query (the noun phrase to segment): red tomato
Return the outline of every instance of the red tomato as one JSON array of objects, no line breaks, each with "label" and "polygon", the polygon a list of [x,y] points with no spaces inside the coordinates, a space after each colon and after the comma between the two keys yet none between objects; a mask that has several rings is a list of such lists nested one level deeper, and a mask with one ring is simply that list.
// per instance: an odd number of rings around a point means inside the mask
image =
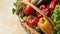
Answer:
[{"label": "red tomato", "polygon": [[38,8],[41,10],[46,9],[46,6],[44,5],[42,5]]},{"label": "red tomato", "polygon": [[[51,9],[50,8],[46,8],[45,11],[46,11],[45,15],[49,17],[51,12]],[[36,11],[36,17],[39,19],[43,17],[40,13]]]},{"label": "red tomato", "polygon": [[23,12],[27,15],[30,15],[34,13],[34,9],[30,6],[28,4],[24,10],[23,8]]},{"label": "red tomato", "polygon": [[49,17],[51,12],[51,9],[49,8],[44,9],[46,10],[46,11],[45,15]]},{"label": "red tomato", "polygon": [[42,16],[43,17],[40,13],[36,11],[36,15],[39,20]]},{"label": "red tomato", "polygon": [[29,16],[26,18],[26,22],[28,26],[33,27],[38,23],[38,18],[36,17]]},{"label": "red tomato", "polygon": [[[36,15],[39,20],[42,16],[43,17],[40,13],[36,11]],[[46,6],[44,5],[42,5],[38,8],[41,10],[46,9]]]},{"label": "red tomato", "polygon": [[[42,5],[38,8],[41,10],[45,10],[46,11],[45,15],[49,17],[51,12],[50,13],[51,9],[46,7],[45,5]],[[43,17],[37,10],[36,13],[36,17],[39,19]]]}]

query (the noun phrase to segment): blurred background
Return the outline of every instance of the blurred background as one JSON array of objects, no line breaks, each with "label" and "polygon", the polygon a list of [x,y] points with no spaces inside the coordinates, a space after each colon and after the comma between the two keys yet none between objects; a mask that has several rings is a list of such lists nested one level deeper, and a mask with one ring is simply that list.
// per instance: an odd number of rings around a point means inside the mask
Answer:
[{"label": "blurred background", "polygon": [[13,3],[17,0],[0,0],[0,34],[28,34],[23,28],[20,24],[19,21],[18,17],[14,14],[12,14],[12,8],[14,7]]}]

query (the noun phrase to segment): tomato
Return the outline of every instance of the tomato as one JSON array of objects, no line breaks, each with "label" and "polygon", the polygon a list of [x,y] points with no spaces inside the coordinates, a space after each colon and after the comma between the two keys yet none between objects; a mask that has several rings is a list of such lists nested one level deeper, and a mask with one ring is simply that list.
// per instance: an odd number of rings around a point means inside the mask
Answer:
[{"label": "tomato", "polygon": [[[36,11],[36,15],[39,20],[42,16],[43,17],[40,13]],[[44,5],[42,5],[38,8],[41,10],[46,9],[46,6]]]},{"label": "tomato", "polygon": [[[51,12],[51,9],[49,8],[43,9],[47,12],[45,12],[45,15],[49,17]],[[36,11],[36,17],[39,19],[43,17],[40,13]]]},{"label": "tomato", "polygon": [[44,5],[42,5],[38,8],[41,10],[46,9],[46,6]]},{"label": "tomato", "polygon": [[24,10],[23,8],[23,12],[27,15],[30,15],[34,13],[34,9],[30,6],[28,4]]},{"label": "tomato", "polygon": [[36,24],[37,26],[38,18],[37,17],[29,16],[26,18],[26,21],[27,25],[33,28]]},{"label": "tomato", "polygon": [[51,9],[49,8],[44,9],[46,10],[46,11],[45,15],[49,17],[51,12]]},{"label": "tomato", "polygon": [[43,17],[40,13],[36,11],[36,17],[39,19]]}]

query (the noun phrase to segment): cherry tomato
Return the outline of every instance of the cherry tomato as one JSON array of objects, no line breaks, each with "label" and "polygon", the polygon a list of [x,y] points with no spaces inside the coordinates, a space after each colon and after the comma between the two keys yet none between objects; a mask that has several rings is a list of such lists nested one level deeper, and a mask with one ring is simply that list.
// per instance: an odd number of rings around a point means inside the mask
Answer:
[{"label": "cherry tomato", "polygon": [[42,5],[38,8],[41,10],[46,9],[46,6],[44,5]]},{"label": "cherry tomato", "polygon": [[45,15],[49,17],[51,12],[51,9],[49,8],[44,9],[46,10],[46,11]]},{"label": "cherry tomato", "polygon": [[36,17],[39,19],[43,17],[40,13],[36,11]]},{"label": "cherry tomato", "polygon": [[37,17],[29,16],[26,18],[26,21],[27,25],[33,28],[37,23],[38,22],[38,18]]},{"label": "cherry tomato", "polygon": [[30,6],[28,4],[24,10],[23,8],[23,12],[27,15],[30,15],[34,13],[34,9]]},{"label": "cherry tomato", "polygon": [[[45,15],[49,17],[51,12],[51,9],[49,8],[43,9],[47,12],[45,12]],[[36,11],[36,17],[39,19],[43,17],[40,13]]]},{"label": "cherry tomato", "polygon": [[[39,20],[42,16],[43,17],[40,13],[36,11],[36,15]],[[41,10],[46,9],[46,6],[44,5],[42,5],[38,8]]]}]

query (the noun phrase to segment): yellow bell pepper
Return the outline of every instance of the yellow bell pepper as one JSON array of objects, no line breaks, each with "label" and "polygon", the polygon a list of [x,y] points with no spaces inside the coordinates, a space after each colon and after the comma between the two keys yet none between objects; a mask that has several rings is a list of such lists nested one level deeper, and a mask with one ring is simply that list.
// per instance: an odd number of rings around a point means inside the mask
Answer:
[{"label": "yellow bell pepper", "polygon": [[52,27],[49,22],[45,17],[41,18],[40,18],[37,24],[40,29],[46,34],[51,34],[52,31]]}]

